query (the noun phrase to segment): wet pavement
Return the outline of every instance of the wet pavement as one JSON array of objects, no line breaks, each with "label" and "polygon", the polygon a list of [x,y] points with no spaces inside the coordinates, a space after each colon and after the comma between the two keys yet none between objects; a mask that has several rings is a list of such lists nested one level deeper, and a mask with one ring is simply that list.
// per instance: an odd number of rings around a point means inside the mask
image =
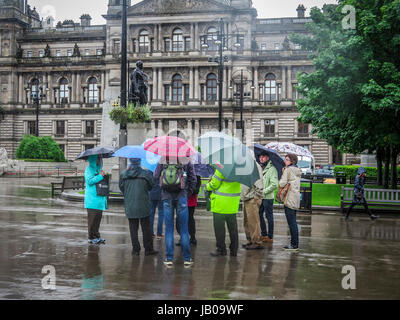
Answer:
[{"label": "wet pavement", "polygon": [[[163,240],[154,240],[156,250],[161,252],[155,257],[132,256],[128,224],[121,205],[112,205],[104,215],[100,231],[107,244],[101,246],[87,245],[86,213],[82,203],[70,202],[50,197],[50,179],[30,179],[0,178],[0,299],[253,299],[400,299],[400,217],[385,216],[374,222],[370,221],[366,215],[353,215],[353,222],[346,222],[337,214],[298,214],[300,233],[300,253],[288,253],[281,249],[289,240],[289,233],[283,210],[275,211],[275,242],[264,250],[252,251],[240,250],[237,258],[227,257],[213,258],[208,253],[216,248],[211,215],[200,209],[196,217],[198,245],[191,251],[196,264],[190,268],[184,268],[179,247],[175,250],[176,262],[173,268],[166,268],[163,264],[165,251]],[[46,290],[42,288],[42,267],[50,264],[56,269],[56,290]],[[342,268],[346,265],[353,265],[356,271],[356,290],[346,290],[342,289]],[[238,220],[240,244],[246,243],[241,216]]]}]

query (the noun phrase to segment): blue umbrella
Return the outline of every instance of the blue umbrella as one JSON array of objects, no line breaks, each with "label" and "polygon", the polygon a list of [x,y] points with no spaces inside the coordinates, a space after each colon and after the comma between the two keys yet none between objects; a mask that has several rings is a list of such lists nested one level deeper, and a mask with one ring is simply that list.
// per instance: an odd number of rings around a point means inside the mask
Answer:
[{"label": "blue umbrella", "polygon": [[276,150],[267,148],[259,144],[255,144],[254,147],[254,152],[256,159],[256,161],[260,164],[259,157],[262,154],[266,154],[269,156],[270,160],[275,168],[277,169],[278,174],[278,178],[280,179],[282,175],[282,169],[285,165],[284,161],[281,157],[277,152]]},{"label": "blue umbrella", "polygon": [[197,152],[196,154],[191,156],[190,159],[194,166],[196,174],[204,178],[208,178],[215,173],[215,169],[210,166],[209,164],[205,164],[203,160],[202,159],[201,154]]},{"label": "blue umbrella", "polygon": [[132,158],[139,158],[142,160],[141,163],[142,166],[154,172],[158,164],[161,157],[161,156],[152,153],[145,150],[143,145],[139,145],[137,146],[125,146],[118,150],[113,154],[113,157]]}]

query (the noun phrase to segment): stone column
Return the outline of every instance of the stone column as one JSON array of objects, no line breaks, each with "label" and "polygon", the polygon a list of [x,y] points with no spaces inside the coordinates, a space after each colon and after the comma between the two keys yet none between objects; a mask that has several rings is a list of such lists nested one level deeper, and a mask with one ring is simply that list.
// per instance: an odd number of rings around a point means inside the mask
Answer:
[{"label": "stone column", "polygon": [[197,138],[200,137],[200,122],[199,124],[200,120],[199,119],[195,119],[194,137],[195,143],[196,145],[197,141]]},{"label": "stone column", "polygon": [[193,75],[194,77],[193,67],[190,67],[190,77],[189,75],[190,83],[189,96],[189,100],[193,100],[194,92],[194,82]]},{"label": "stone column", "polygon": [[23,94],[24,90],[23,85],[23,78],[22,74],[19,74],[18,77],[18,102],[19,102],[23,104],[25,103]]},{"label": "stone column", "polygon": [[[232,70],[229,66],[228,68],[228,79],[231,80],[232,78]],[[231,99],[232,99],[233,95],[234,88],[233,90],[229,90],[228,94],[228,98]]]},{"label": "stone column", "polygon": [[[77,73],[76,82],[77,82],[76,87],[76,101],[80,103],[82,103],[81,90],[81,77],[80,73]],[[104,86],[103,88],[104,80],[104,76],[102,72],[101,79],[101,93],[99,94],[104,94]],[[99,102],[101,101],[101,97],[99,95]]]},{"label": "stone column", "polygon": [[227,72],[225,66],[223,69],[223,85],[222,94],[222,98],[225,99],[227,98],[227,87],[228,89],[229,85],[227,85]]},{"label": "stone column", "polygon": [[228,119],[228,130],[229,134],[233,134],[233,119]]},{"label": "stone column", "polygon": [[52,80],[52,76],[50,72],[47,77],[48,77],[47,79],[49,91],[48,92],[48,98],[49,98],[48,100],[50,104],[53,104],[54,102],[54,92]]},{"label": "stone column", "polygon": [[287,79],[286,75],[287,69],[285,66],[282,66],[281,73],[282,71],[282,95],[281,99],[286,99],[287,97]]},{"label": "stone column", "polygon": [[191,50],[195,49],[195,42],[196,44],[195,35],[195,28],[194,23],[191,23],[190,36],[191,34]]},{"label": "stone column", "polygon": [[163,100],[162,91],[163,87],[162,78],[162,68],[159,68],[158,71],[158,98],[159,100]]},{"label": "stone column", "polygon": [[194,88],[194,98],[195,100],[199,100],[199,68],[197,67],[195,67],[195,71]]},{"label": "stone column", "polygon": [[255,93],[254,97],[255,95],[255,100],[258,101],[259,101],[259,90],[258,73],[258,66],[254,67],[254,79]]},{"label": "stone column", "polygon": [[292,90],[292,66],[287,66],[288,75],[287,80],[288,89],[287,94],[288,92],[288,97],[291,101],[293,95]]},{"label": "stone column", "polygon": [[163,42],[162,31],[162,27],[160,23],[158,26],[158,49],[159,51],[163,51]]},{"label": "stone column", "polygon": [[193,38],[194,48],[195,50],[199,50],[199,27],[197,22],[196,21],[195,25],[194,40]]},{"label": "stone column", "polygon": [[194,134],[193,129],[192,119],[187,119],[187,128],[186,137],[187,137],[189,142],[193,145],[195,144],[194,138]]},{"label": "stone column", "polygon": [[154,66],[153,68],[153,90],[152,94],[153,94],[152,98],[153,100],[157,100],[157,95],[158,91],[157,86],[158,81],[157,80],[157,70]]},{"label": "stone column", "polygon": [[72,76],[71,90],[70,103],[75,102],[76,102],[76,93],[77,89],[76,91],[77,84],[76,77],[76,73],[73,73]]}]

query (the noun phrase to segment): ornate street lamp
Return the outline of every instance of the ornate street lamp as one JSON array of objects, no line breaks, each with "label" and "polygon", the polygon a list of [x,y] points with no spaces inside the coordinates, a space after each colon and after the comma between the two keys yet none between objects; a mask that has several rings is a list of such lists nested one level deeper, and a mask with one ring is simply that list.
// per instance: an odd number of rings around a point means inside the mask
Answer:
[{"label": "ornate street lamp", "polygon": [[46,84],[44,89],[39,83],[39,80],[36,78],[29,82],[29,83],[25,90],[30,96],[31,100],[35,106],[36,110],[36,117],[35,136],[38,137],[39,135],[39,106],[41,101],[47,96],[47,92],[49,91],[48,85]]}]

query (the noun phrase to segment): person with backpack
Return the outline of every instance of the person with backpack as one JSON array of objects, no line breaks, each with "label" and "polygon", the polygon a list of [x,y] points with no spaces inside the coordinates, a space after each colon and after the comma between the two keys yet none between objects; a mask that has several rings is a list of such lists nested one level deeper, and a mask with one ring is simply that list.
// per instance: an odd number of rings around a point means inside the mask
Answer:
[{"label": "person with backpack", "polygon": [[151,171],[140,167],[141,159],[130,159],[130,166],[121,174],[119,184],[120,189],[124,196],[125,214],[129,220],[129,224],[132,246],[132,255],[139,255],[141,249],[138,236],[139,223],[141,226],[143,237],[143,244],[146,256],[155,255],[159,252],[153,249],[153,240],[150,222],[150,205],[149,192],[154,186],[155,182]]},{"label": "person with backpack", "polygon": [[96,184],[100,182],[104,179],[105,173],[102,169],[103,164],[101,156],[97,155],[93,155],[88,157],[89,165],[86,169],[84,174],[85,184],[85,189],[84,206],[88,214],[87,218],[88,226],[88,243],[93,244],[105,244],[105,239],[101,238],[99,231],[100,226],[102,218],[103,211],[107,209],[107,196],[99,196],[97,193]]},{"label": "person with backpack", "polygon": [[161,190],[161,198],[163,202],[164,215],[165,219],[165,234],[166,256],[164,263],[167,267],[173,266],[174,260],[174,208],[177,212],[177,217],[179,222],[180,240],[184,262],[184,266],[191,266],[193,262],[191,255],[188,227],[188,221],[189,215],[187,202],[188,196],[195,192],[196,184],[196,177],[193,164],[186,158],[178,158],[162,157],[154,173],[155,180],[160,184]]},{"label": "person with backpack", "polygon": [[[197,242],[195,234],[196,234],[196,226],[194,216],[196,206],[197,207],[198,203],[197,201],[201,186],[202,182],[201,181],[201,177],[197,175],[196,178],[197,178],[197,182],[195,192],[191,195],[188,196],[188,208],[189,214],[188,223],[188,227],[190,238],[190,243],[193,245],[197,245]],[[177,218],[176,220],[176,229],[179,234],[179,222]],[[180,242],[179,242],[175,244],[180,247]]]}]

